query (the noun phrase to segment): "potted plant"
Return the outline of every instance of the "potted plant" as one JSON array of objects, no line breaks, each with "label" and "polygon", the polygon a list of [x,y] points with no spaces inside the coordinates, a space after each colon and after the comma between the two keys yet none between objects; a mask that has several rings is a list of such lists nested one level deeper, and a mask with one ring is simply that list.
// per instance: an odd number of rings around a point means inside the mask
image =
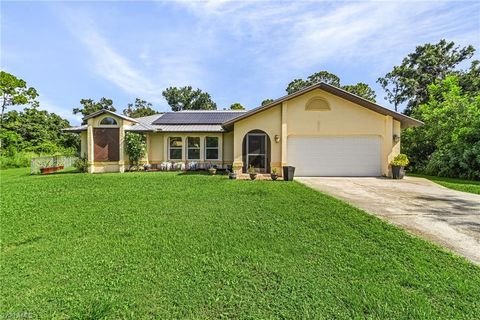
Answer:
[{"label": "potted plant", "polygon": [[257,172],[256,172],[254,167],[251,164],[248,169],[248,172],[251,180],[255,180],[257,176]]},{"label": "potted plant", "polygon": [[407,155],[403,154],[398,154],[391,162],[393,179],[403,179],[405,174],[404,167],[408,165],[409,161]]},{"label": "potted plant", "polygon": [[208,170],[209,174],[211,175],[215,175],[217,170],[215,167],[210,164],[210,166]]},{"label": "potted plant", "polygon": [[274,167],[271,171],[271,178],[273,181],[277,180],[278,176],[277,169],[275,168]]},{"label": "potted plant", "polygon": [[235,171],[231,171],[227,174],[229,175],[229,179],[236,179],[237,177],[237,173]]}]

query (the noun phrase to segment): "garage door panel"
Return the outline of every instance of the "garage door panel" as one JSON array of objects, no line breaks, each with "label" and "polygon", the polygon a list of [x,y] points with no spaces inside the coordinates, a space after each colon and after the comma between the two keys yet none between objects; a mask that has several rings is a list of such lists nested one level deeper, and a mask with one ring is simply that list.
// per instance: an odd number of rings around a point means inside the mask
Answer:
[{"label": "garage door panel", "polygon": [[288,164],[296,167],[296,176],[379,176],[381,173],[381,138],[377,136],[336,136],[310,137],[292,136],[288,138]]}]

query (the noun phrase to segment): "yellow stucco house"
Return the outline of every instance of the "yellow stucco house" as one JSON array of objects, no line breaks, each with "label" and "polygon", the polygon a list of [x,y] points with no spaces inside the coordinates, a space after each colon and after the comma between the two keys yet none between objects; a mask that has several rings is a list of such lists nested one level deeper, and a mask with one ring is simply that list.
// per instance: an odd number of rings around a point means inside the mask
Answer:
[{"label": "yellow stucco house", "polygon": [[124,146],[124,138],[127,131],[146,133],[147,153],[144,162],[156,167],[166,163],[194,163],[201,167],[213,165],[223,169],[230,165],[236,172],[244,172],[251,164],[259,172],[270,172],[274,167],[281,173],[281,167],[287,165],[296,167],[295,176],[391,176],[389,162],[400,152],[401,129],[421,125],[422,122],[388,109],[331,85],[320,83],[276,100],[266,105],[247,111],[192,111],[170,112],[135,119],[105,110],[98,111],[84,118],[84,125],[67,129],[72,132],[79,132],[81,139],[81,153],[87,156],[89,163],[89,172],[123,172],[129,165]]}]

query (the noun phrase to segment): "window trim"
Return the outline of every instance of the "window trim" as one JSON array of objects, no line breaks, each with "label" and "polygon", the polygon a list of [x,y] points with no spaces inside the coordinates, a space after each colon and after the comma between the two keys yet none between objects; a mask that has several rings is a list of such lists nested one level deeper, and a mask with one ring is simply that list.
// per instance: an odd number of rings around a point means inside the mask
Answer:
[{"label": "window trim", "polygon": [[[205,139],[205,160],[219,160],[220,158],[220,147],[219,149],[220,143],[220,138],[217,136],[206,136]],[[216,149],[217,151],[217,158],[207,158],[207,150],[209,149]],[[207,138],[216,138],[217,140],[217,147],[208,147],[207,144]]]},{"label": "window trim", "polygon": [[[190,136],[186,138],[186,159],[189,160],[197,160],[197,161],[201,160],[201,138],[197,136]],[[194,138],[198,139],[199,146],[197,147],[189,147],[189,142],[188,144],[190,138]],[[198,149],[198,158],[190,158],[189,155],[189,150],[191,149],[193,150]]]},{"label": "window trim", "polygon": [[[176,160],[174,161],[182,160],[183,156],[183,138],[178,136],[173,136],[168,138],[168,160]],[[182,143],[182,146],[176,147],[172,147],[171,144],[171,139],[175,139],[179,137]],[[181,154],[180,158],[171,158],[171,150],[181,150]]]}]

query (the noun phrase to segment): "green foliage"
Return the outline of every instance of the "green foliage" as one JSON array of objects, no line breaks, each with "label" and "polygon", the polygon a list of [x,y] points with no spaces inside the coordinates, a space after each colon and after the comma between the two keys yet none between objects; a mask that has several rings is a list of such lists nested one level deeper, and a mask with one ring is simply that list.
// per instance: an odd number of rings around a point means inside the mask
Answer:
[{"label": "green foliage", "polygon": [[379,78],[377,81],[387,93],[386,99],[395,106],[396,111],[399,104],[407,102],[407,107],[404,112],[408,115],[412,113],[419,105],[427,102],[429,98],[428,90],[428,86],[441,80],[453,72],[455,67],[464,60],[471,58],[475,50],[473,46],[469,46],[461,48],[453,42],[448,42],[443,39],[436,44],[432,44],[428,43],[417,47],[415,51],[404,58],[400,66],[394,66],[393,70],[389,72],[383,77]]},{"label": "green foliage", "polygon": [[2,141],[1,150],[3,155],[7,156],[11,156],[18,152],[24,151],[47,154],[63,153],[66,154],[74,154],[79,147],[80,142],[79,136],[75,134],[62,132],[61,130],[70,126],[68,121],[55,114],[33,107],[28,107],[21,111],[14,110],[7,112],[4,116],[4,122],[3,126],[0,130],[0,138]]},{"label": "green foliage", "polygon": [[409,160],[406,154],[398,154],[391,162],[390,164],[393,166],[397,166],[404,167],[408,166],[409,162]]},{"label": "green foliage", "polygon": [[376,102],[376,94],[374,90],[367,84],[363,83],[358,83],[354,85],[348,85],[342,86],[342,89],[346,91],[354,94],[368,100],[372,102]]},{"label": "green foliage", "polygon": [[35,106],[39,104],[35,100],[38,96],[36,89],[32,87],[27,88],[27,84],[24,80],[20,79],[9,73],[0,70],[0,94],[1,104],[0,125],[4,124],[3,123],[4,117],[4,112],[6,108],[10,106],[31,104]]},{"label": "green foliage", "polygon": [[139,171],[139,160],[145,156],[146,149],[145,136],[141,134],[132,132],[127,132],[125,137],[126,145],[126,150],[131,166],[136,167]]},{"label": "green foliage", "polygon": [[253,165],[251,165],[247,168],[249,169],[247,170],[249,174],[255,174],[256,172],[255,167],[254,169]]},{"label": "green foliage", "polygon": [[136,98],[134,104],[130,103],[128,104],[127,108],[123,110],[123,114],[127,116],[132,118],[136,118],[148,116],[153,115],[159,113],[152,108],[152,104],[146,101],[139,98]]},{"label": "green foliage", "polygon": [[216,104],[208,93],[203,91],[198,88],[194,90],[191,86],[187,86],[179,88],[175,87],[170,87],[163,91],[162,94],[165,98],[173,111],[192,110],[216,110],[217,108]]},{"label": "green foliage", "polygon": [[294,93],[317,83],[322,82],[344,89],[344,90],[364,98],[373,102],[375,102],[376,95],[374,90],[368,85],[364,83],[358,83],[354,85],[348,85],[342,86],[340,82],[340,78],[338,76],[327,71],[320,71],[309,76],[306,80],[300,79],[296,79],[289,83],[286,89],[287,93],[290,94]]},{"label": "green foliage", "polygon": [[343,202],[297,183],[272,183],[268,181],[233,181],[224,176],[162,172],[119,174],[66,174],[30,177],[25,169],[0,171],[2,184],[0,207],[2,219],[2,250],[0,314],[27,309],[34,319],[185,319],[277,319],[477,319],[480,305],[480,268],[465,260]]},{"label": "green foliage", "polygon": [[32,152],[14,152],[16,153],[12,153],[9,155],[0,155],[0,169],[14,168],[18,168],[29,167],[31,162],[31,159],[35,157],[39,157],[40,155],[36,153]]},{"label": "green foliage", "polygon": [[102,97],[98,102],[93,101],[95,100],[89,99],[81,99],[80,101],[81,107],[75,108],[73,108],[73,114],[77,114],[80,113],[84,116],[86,116],[95,112],[103,109],[108,110],[116,113],[116,109],[113,105],[113,100]]},{"label": "green foliage", "polygon": [[263,106],[269,104],[275,100],[273,99],[266,99],[261,102],[261,106]]},{"label": "green foliage", "polygon": [[78,157],[74,162],[73,165],[78,171],[82,173],[86,173],[88,171],[88,167],[89,163],[87,157],[85,156],[80,156],[82,157]]},{"label": "green foliage", "polygon": [[239,103],[234,103],[230,106],[230,110],[245,110],[245,107]]},{"label": "green foliage", "polygon": [[480,93],[469,94],[463,91],[459,84],[459,77],[454,75],[446,77],[441,83],[429,85],[429,100],[412,111],[412,116],[425,122],[424,126],[407,129],[402,136],[402,149],[411,156],[413,169],[432,175],[470,179],[480,179]]}]

